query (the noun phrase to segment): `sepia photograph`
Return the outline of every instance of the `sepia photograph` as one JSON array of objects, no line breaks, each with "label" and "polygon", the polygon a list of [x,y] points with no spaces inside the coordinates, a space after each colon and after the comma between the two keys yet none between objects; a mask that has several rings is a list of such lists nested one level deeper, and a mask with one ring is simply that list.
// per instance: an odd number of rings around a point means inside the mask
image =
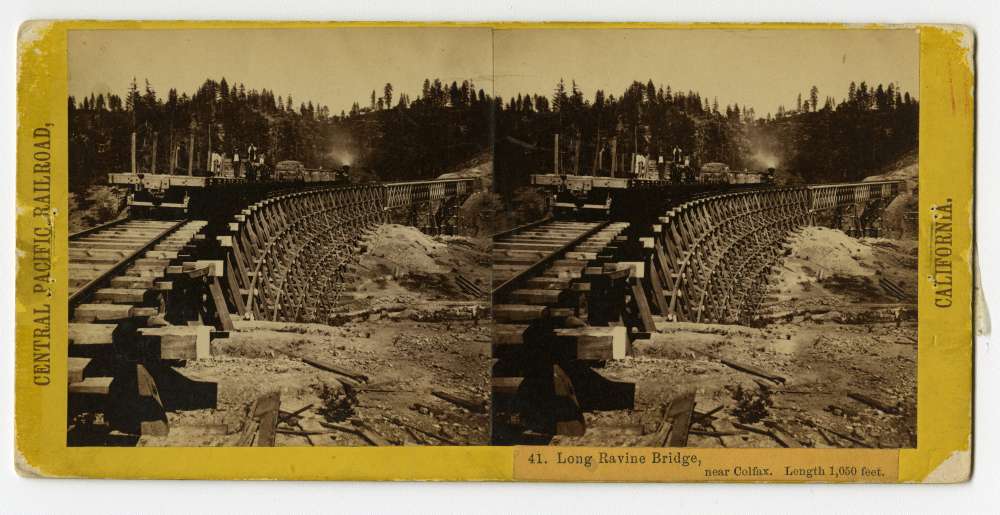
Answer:
[{"label": "sepia photograph", "polygon": [[[989,337],[977,247],[978,28],[949,20],[894,25],[870,16],[831,21],[774,22],[724,9],[731,22],[601,21],[623,17],[583,13],[595,21],[550,21],[552,13],[506,21],[428,17],[442,21],[381,21],[365,4],[344,18],[297,13],[296,20],[187,17],[141,19],[33,17],[17,28],[14,217],[13,470],[37,505],[39,478],[127,480],[348,481],[352,493],[369,481],[391,481],[417,496],[432,483],[474,482],[447,506],[509,506],[475,492],[491,483],[619,483],[637,500],[628,483],[883,484],[972,482],[979,417],[972,404],[980,378],[976,341]],[[243,501],[288,511],[286,495],[253,500]],[[683,19],[676,13],[642,11],[629,20]],[[358,507],[388,502],[364,489]],[[157,497],[137,491],[121,507]],[[604,504],[572,492],[580,508]]]},{"label": "sepia photograph", "polygon": [[[495,187],[500,202],[493,241],[492,440],[493,444],[617,447],[913,448],[917,443],[917,339],[919,36],[915,29],[701,30],[513,27],[494,31],[496,112]],[[934,215],[945,239],[951,225],[951,204],[943,204]],[[944,302],[949,302],[949,273],[933,276]]]},{"label": "sepia photograph", "polygon": [[494,207],[491,144],[493,114],[492,39],[490,28],[318,27],[253,29],[77,30],[68,31],[69,334],[67,443],[71,446],[319,446],[482,445],[489,444],[490,249]]}]

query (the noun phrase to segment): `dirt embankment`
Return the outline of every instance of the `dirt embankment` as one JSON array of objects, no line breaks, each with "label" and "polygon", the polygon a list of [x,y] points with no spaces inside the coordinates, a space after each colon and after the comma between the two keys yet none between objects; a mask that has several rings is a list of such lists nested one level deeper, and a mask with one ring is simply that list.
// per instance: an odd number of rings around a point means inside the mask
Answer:
[{"label": "dirt embankment", "polygon": [[918,239],[917,218],[913,215],[919,211],[918,197],[919,193],[919,179],[918,156],[916,151],[903,156],[900,160],[888,167],[884,173],[864,178],[865,182],[888,180],[903,180],[905,184],[899,195],[886,207],[882,214],[882,223],[886,236],[899,239]]},{"label": "dirt embankment", "polygon": [[[650,340],[636,342],[636,357],[608,364],[601,372],[609,379],[636,383],[635,409],[587,413],[588,434],[579,438],[556,437],[555,443],[562,445],[636,445],[647,441],[663,421],[662,408],[685,389],[694,389],[697,413],[715,412],[692,423],[688,445],[700,447],[911,447],[916,444],[916,305],[916,248],[914,242],[879,239],[856,240],[837,230],[809,227],[794,235],[772,284],[759,327],[661,322]],[[878,279],[887,278],[897,289],[884,286]]]},{"label": "dirt embankment", "polygon": [[[489,256],[482,242],[461,237],[430,237],[410,227],[387,225],[378,229],[355,271],[354,286],[347,304],[333,325],[253,321],[240,321],[228,337],[212,340],[211,359],[188,362],[184,374],[218,383],[218,400],[216,408],[168,413],[172,430],[168,438],[143,438],[142,445],[234,445],[238,440],[251,402],[267,392],[280,391],[281,411],[292,413],[305,408],[300,414],[278,424],[277,446],[371,446],[369,438],[345,429],[365,430],[383,445],[480,445],[489,442],[488,418],[490,333],[488,297],[468,292],[469,283],[485,290],[489,280]],[[309,364],[307,360],[348,370],[354,378]],[[472,403],[464,407],[441,397],[441,392]]]},{"label": "dirt embankment", "polygon": [[492,191],[493,175],[493,159],[491,153],[485,152],[458,167],[453,171],[439,175],[438,179],[475,178],[479,179],[481,183],[480,188],[485,191]]}]

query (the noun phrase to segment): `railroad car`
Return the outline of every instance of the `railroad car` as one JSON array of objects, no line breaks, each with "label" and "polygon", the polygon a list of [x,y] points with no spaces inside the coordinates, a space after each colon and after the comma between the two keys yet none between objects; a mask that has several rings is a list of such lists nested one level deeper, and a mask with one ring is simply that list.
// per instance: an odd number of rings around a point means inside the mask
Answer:
[{"label": "railroad car", "polygon": [[127,204],[130,209],[148,214],[155,212],[169,214],[175,211],[188,212],[194,195],[209,196],[219,192],[219,188],[235,187],[258,191],[284,187],[285,183],[345,183],[349,181],[350,167],[345,166],[334,169],[308,169],[299,161],[288,160],[277,163],[272,170],[264,163],[256,163],[244,168],[244,177],[229,173],[211,173],[207,175],[193,175],[150,173],[109,173],[109,184],[128,187]]},{"label": "railroad car", "polygon": [[285,160],[277,163],[274,167],[273,179],[277,181],[288,182],[297,182],[304,181],[305,167],[300,161],[290,160]]}]

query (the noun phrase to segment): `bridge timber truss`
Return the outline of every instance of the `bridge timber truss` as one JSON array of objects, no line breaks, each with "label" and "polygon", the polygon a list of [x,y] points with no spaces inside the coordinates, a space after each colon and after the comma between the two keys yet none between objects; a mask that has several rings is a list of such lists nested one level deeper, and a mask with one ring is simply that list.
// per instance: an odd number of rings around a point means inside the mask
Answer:
[{"label": "bridge timber truss", "polygon": [[650,307],[669,320],[729,323],[748,323],[754,315],[764,295],[772,269],[777,263],[785,240],[794,229],[809,225],[833,224],[837,227],[849,220],[849,231],[862,235],[869,233],[882,210],[899,194],[902,183],[898,181],[885,181],[752,190],[721,194],[684,203],[669,210],[651,228],[651,235],[644,238],[646,247],[651,247],[647,262],[652,300]]},{"label": "bridge timber truss", "polygon": [[380,224],[388,223],[396,216],[425,209],[431,222],[427,226],[440,230],[454,213],[456,207],[479,186],[476,179],[452,179],[446,180],[322,187],[274,195],[244,208],[228,225],[227,232],[219,235],[218,239],[224,248],[224,280],[215,303],[220,306],[227,301],[240,316],[279,321],[324,321],[341,296],[345,276],[363,249],[360,243],[365,235]]}]

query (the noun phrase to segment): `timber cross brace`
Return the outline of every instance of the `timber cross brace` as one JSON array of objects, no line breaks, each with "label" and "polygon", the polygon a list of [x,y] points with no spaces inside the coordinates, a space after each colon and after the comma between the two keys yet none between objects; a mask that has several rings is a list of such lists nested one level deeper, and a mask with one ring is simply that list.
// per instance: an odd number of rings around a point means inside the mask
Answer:
[{"label": "timber cross brace", "polygon": [[228,224],[228,233],[217,237],[223,249],[225,270],[222,299],[216,299],[217,309],[238,313],[241,317],[268,320],[324,322],[337,303],[350,270],[363,249],[360,240],[379,225],[391,222],[393,214],[421,207],[427,208],[429,222],[425,227],[441,228],[455,212],[455,207],[479,186],[475,178],[418,182],[370,184],[327,187],[277,194],[248,206]]},{"label": "timber cross brace", "polygon": [[754,190],[721,194],[684,203],[668,211],[651,228],[651,244],[646,261],[653,294],[651,308],[669,320],[702,322],[747,323],[754,317],[766,290],[772,269],[780,256],[782,244],[793,229],[830,222],[839,228],[846,213],[853,214],[850,231],[859,236],[867,234],[881,212],[900,192],[902,181],[872,182]]}]

